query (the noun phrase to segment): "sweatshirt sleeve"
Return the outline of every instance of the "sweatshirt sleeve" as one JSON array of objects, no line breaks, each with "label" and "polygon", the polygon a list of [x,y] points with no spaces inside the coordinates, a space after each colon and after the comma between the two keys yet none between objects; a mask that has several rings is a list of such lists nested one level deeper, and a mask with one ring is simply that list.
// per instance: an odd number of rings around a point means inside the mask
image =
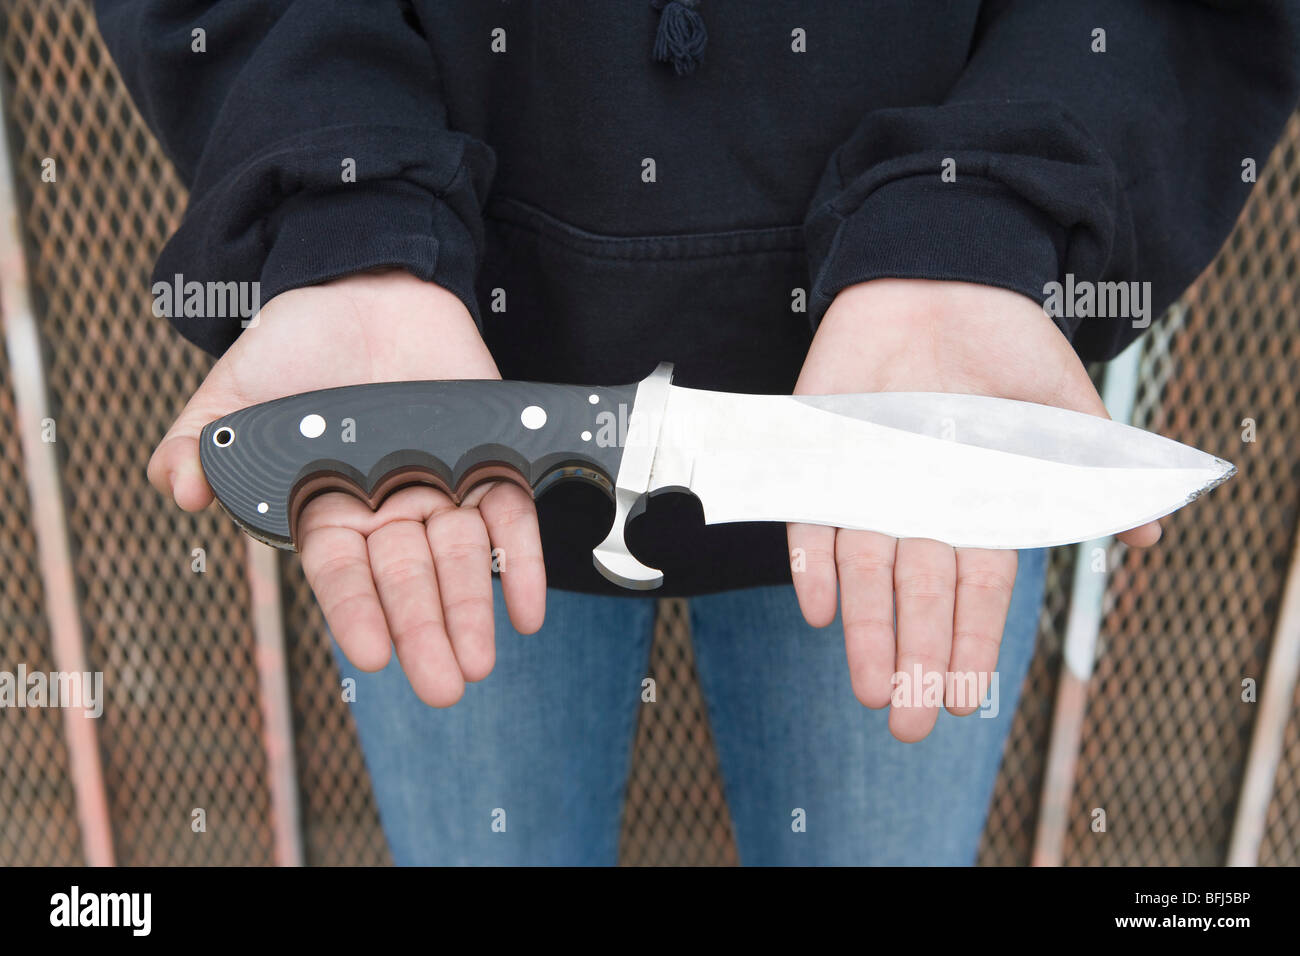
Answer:
[{"label": "sweatshirt sleeve", "polygon": [[[885,277],[963,280],[1007,288],[1044,302],[1049,282],[1149,282],[1148,316],[1158,316],[1210,262],[1230,231],[1251,187],[1242,169],[1247,159],[1262,167],[1300,93],[1300,6],[1289,0],[1151,0],[1139,4],[1130,0],[998,0],[984,3],[968,63],[943,104],[871,112],[829,162],[805,222],[813,283],[810,310],[815,328],[837,292],[854,283]],[[1146,327],[1140,319],[1062,314],[1053,318],[1086,361],[1113,358]]]},{"label": "sweatshirt sleeve", "polygon": [[[480,323],[473,282],[483,242],[482,206],[495,171],[495,156],[485,143],[449,129],[433,54],[406,0],[223,0],[96,0],[97,23],[135,101],[191,193],[179,230],[164,247],[154,271],[155,281],[259,282],[262,304],[280,292],[380,266],[399,266],[456,294]],[[170,319],[183,335],[213,355],[224,351],[241,331],[241,317],[176,314]]]}]

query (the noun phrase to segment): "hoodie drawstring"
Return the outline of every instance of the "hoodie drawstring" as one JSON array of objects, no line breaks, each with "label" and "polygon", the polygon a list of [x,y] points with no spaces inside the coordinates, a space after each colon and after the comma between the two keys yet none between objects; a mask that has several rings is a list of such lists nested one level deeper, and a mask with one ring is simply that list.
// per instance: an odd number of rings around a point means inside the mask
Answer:
[{"label": "hoodie drawstring", "polygon": [[671,62],[678,76],[691,74],[702,60],[707,40],[707,35],[702,18],[696,9],[699,0],[651,0],[651,6],[661,12],[653,53],[654,59],[661,62]]}]

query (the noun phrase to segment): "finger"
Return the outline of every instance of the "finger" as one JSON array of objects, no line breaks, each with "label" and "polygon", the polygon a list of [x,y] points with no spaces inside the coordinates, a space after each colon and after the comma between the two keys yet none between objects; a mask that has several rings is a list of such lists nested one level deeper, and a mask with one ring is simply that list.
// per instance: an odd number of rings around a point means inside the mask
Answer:
[{"label": "finger", "polygon": [[494,662],[494,645],[490,549],[486,527],[477,509],[451,507],[434,513],[426,524],[426,536],[431,550],[446,630],[461,674],[466,681],[480,681],[491,672]]},{"label": "finger", "polygon": [[[348,659],[362,671],[375,672],[386,666],[391,656],[391,646],[387,624],[373,581],[366,541],[362,535],[353,529],[336,526],[317,526],[303,533],[301,548],[303,570],[333,635]],[[304,521],[313,504],[304,513]]]},{"label": "finger", "polygon": [[194,512],[207,507],[214,498],[200,465],[198,437],[187,434],[169,434],[158,446],[150,460],[147,471],[149,481],[157,490],[169,496],[184,510]]},{"label": "finger", "polygon": [[835,552],[848,666],[855,697],[867,707],[881,708],[889,705],[895,658],[894,602],[894,567],[897,539],[877,533],[840,529],[835,536]]},{"label": "finger", "polygon": [[[1103,401],[1085,372],[1080,367],[1078,376],[1058,382],[1059,391],[1053,403],[1062,407],[1108,419],[1112,418]],[[1160,539],[1162,531],[1158,521],[1153,521],[1118,534],[1117,538],[1132,547],[1150,547]]]},{"label": "finger", "polygon": [[787,534],[790,553],[792,577],[797,598],[804,616],[810,626],[818,628],[827,626],[834,620],[837,603],[837,580],[835,562],[835,543],[836,529],[824,526],[793,523],[788,525]]},{"label": "finger", "polygon": [[366,537],[388,524],[398,521],[425,522],[434,512],[454,507],[449,497],[438,489],[423,485],[412,485],[399,490],[386,497],[378,510],[372,510],[367,503],[349,493],[339,492],[324,494],[311,500],[303,512],[298,533],[303,534],[311,527],[322,525],[338,525],[354,529]]},{"label": "finger", "polygon": [[956,579],[956,557],[950,546],[934,540],[910,538],[898,541],[895,562],[894,579],[897,620],[897,668],[900,685],[896,686],[889,721],[891,731],[900,741],[913,742],[922,739],[933,729],[943,698],[942,684],[951,649]]},{"label": "finger", "polygon": [[464,682],[446,633],[435,575],[433,559],[422,520],[400,519],[386,524],[369,535],[367,545],[374,579],[393,643],[407,679],[421,700],[432,706],[445,707],[455,703],[463,694]]},{"label": "finger", "polygon": [[151,484],[162,493],[170,495],[180,507],[188,511],[203,510],[213,499],[213,494],[203,474],[199,456],[199,440],[201,431],[206,424],[237,408],[224,398],[223,376],[219,365],[193,395],[155,450],[147,467],[147,475]]},{"label": "finger", "polygon": [[512,625],[521,634],[532,634],[539,630],[544,622],[546,597],[546,576],[536,508],[532,499],[523,489],[508,481],[502,481],[491,488],[479,504],[493,550],[493,559],[499,572],[505,600]]},{"label": "finger", "polygon": [[1162,533],[1161,523],[1155,521],[1118,534],[1118,539],[1131,547],[1150,547],[1160,540]]},{"label": "finger", "polygon": [[1004,627],[1011,600],[1018,560],[1017,551],[960,549],[956,553],[956,590],[952,646],[948,670],[952,676],[945,693],[945,706],[953,715],[964,716],[978,709],[996,666]]}]

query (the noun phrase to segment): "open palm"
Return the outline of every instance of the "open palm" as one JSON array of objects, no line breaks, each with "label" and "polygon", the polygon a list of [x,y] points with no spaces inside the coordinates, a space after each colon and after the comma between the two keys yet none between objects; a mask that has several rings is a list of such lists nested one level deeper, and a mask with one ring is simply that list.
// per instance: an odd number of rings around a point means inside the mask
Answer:
[{"label": "open palm", "polygon": [[[521,634],[541,628],[545,606],[545,576],[535,507],[528,493],[508,481],[478,485],[459,507],[442,491],[420,485],[390,495],[376,511],[349,495],[331,492],[310,500],[302,514],[298,541],[305,573],[339,646],[357,668],[373,672],[387,665],[393,647],[414,690],[428,705],[449,706],[462,696],[465,682],[486,678],[495,661],[491,579],[493,549],[506,558],[499,567],[510,621]],[[397,269],[357,275],[277,295],[215,366],[156,449],[147,469],[151,483],[189,512],[206,508],[214,498],[200,468],[198,435],[205,424],[236,409],[302,392],[354,384],[429,379],[496,379],[501,377],[467,310],[454,295]]]},{"label": "open palm", "polygon": [[[954,548],[931,539],[899,539],[876,533],[792,523],[788,533],[791,550],[806,556],[803,569],[792,575],[804,617],[815,627],[829,624],[841,606],[851,684],[859,701],[872,709],[892,705],[889,727],[896,738],[910,743],[926,737],[935,726],[939,708],[920,700],[904,707],[893,695],[894,674],[987,675],[994,672],[1017,569],[1016,551]],[[1038,304],[1016,292],[966,282],[883,279],[852,286],[839,293],[819,327],[795,388],[796,395],[897,391],[973,393],[1049,405],[1106,417],[1106,410],[1074,350]],[[1152,523],[1125,532],[1119,538],[1132,546],[1147,546],[1159,539],[1159,525]],[[973,712],[979,703],[956,699],[953,682],[945,681],[947,710],[960,716]]]}]

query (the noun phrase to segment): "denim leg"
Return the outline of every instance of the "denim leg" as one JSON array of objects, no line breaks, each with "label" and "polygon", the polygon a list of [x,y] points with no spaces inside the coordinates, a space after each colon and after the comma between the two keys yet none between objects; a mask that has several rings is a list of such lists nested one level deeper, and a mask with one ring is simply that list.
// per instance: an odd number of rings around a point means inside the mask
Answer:
[{"label": "denim leg", "polygon": [[[872,711],[856,702],[847,672],[841,619],[819,631],[803,621],[791,587],[762,588],[692,599],[691,614],[697,664],[717,745],[741,861],[750,864],[967,865],[974,863],[1005,742],[1033,651],[1045,581],[1046,551],[1022,551],[1012,603],[999,658],[996,705],[961,719],[941,711],[934,733],[919,743],[901,744],[888,733],[888,710]],[[793,824],[802,817],[807,830],[797,833]]]},{"label": "denim leg", "polygon": [[510,626],[498,582],[494,581],[497,663],[487,680],[467,686],[464,698],[448,710],[428,707],[414,695],[395,658],[385,670],[371,675],[356,671],[335,648],[343,677],[356,679],[356,700],[351,704],[386,836],[398,865],[612,864],[616,863],[623,799],[653,624],[654,599],[601,597],[549,591],[545,626],[537,634],[522,638]]}]

